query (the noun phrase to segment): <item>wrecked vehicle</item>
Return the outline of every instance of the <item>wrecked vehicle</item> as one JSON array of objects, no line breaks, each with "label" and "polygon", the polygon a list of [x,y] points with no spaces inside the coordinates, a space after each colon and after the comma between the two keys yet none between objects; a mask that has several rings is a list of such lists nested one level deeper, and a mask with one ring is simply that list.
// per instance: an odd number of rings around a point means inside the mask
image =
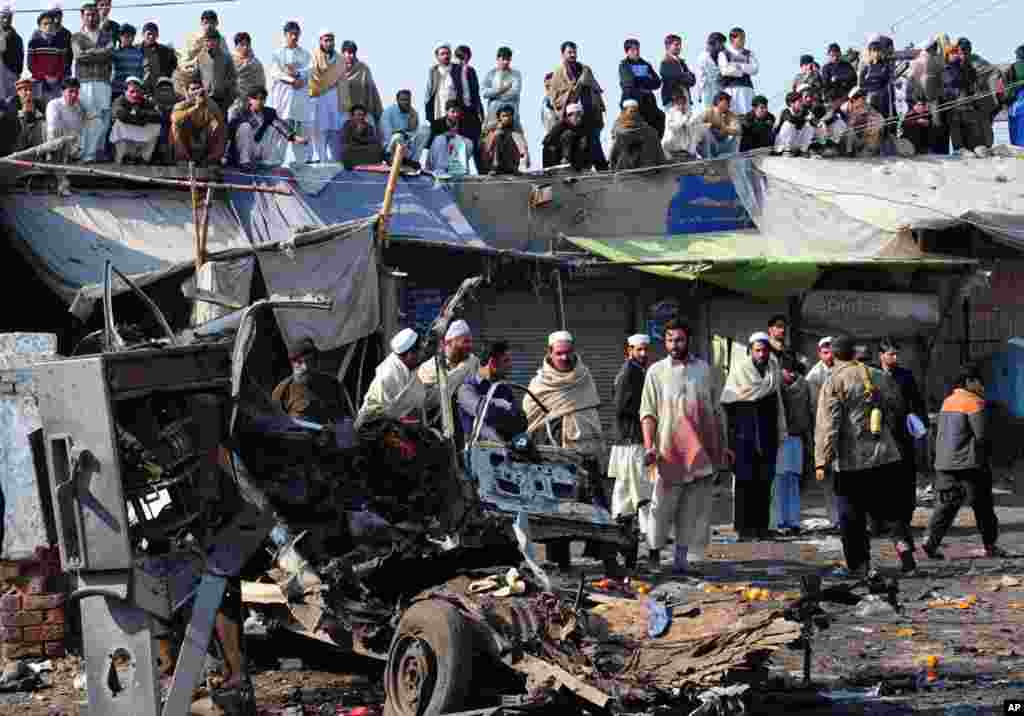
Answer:
[{"label": "wrecked vehicle", "polygon": [[[111,313],[109,269],[104,299],[104,352],[45,363],[36,368],[49,482],[63,568],[74,576],[71,599],[79,603],[90,711],[113,716],[185,716],[211,650],[223,660],[228,676],[210,687],[211,700],[228,714],[255,714],[255,700],[241,654],[242,580],[271,579],[280,599],[272,599],[287,628],[385,662],[387,716],[433,716],[502,703],[502,696],[526,694],[529,701],[576,699],[614,712],[638,711],[670,700],[682,685],[717,684],[734,668],[755,669],[774,649],[799,637],[799,626],[775,612],[738,617],[734,605],[708,606],[726,636],[675,623],[654,650],[643,647],[647,631],[643,604],[630,599],[604,605],[606,613],[584,610],[583,583],[565,592],[533,560],[532,544],[557,539],[589,540],[636,552],[633,529],[613,523],[607,511],[577,498],[588,468],[573,452],[518,439],[511,445],[481,441],[478,426],[458,450],[451,404],[442,403],[442,429],[380,420],[355,431],[352,415],[327,425],[287,417],[269,398],[275,378],[261,346],[271,310],[332,309],[321,302],[267,299],[222,320],[231,330],[173,334],[155,305],[148,303],[165,335],[161,340],[128,347],[120,337]],[[445,307],[432,332],[442,336],[466,293],[481,281],[473,278]],[[498,575],[517,565],[523,574],[507,578],[505,595],[480,574]],[[553,443],[555,414],[544,431]]]}]

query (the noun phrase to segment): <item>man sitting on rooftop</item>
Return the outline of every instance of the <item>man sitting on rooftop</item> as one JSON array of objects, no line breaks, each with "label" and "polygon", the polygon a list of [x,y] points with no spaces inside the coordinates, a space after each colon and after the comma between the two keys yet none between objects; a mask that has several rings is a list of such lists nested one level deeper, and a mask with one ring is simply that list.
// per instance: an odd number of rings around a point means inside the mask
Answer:
[{"label": "man sitting on rooftop", "polygon": [[[81,135],[85,122],[85,112],[79,101],[80,83],[76,78],[66,78],[63,82],[63,92],[61,97],[51,100],[46,107],[46,140],[50,141],[70,135],[73,139],[51,154],[55,162],[64,163],[78,159],[81,151]],[[59,175],[58,180],[58,193],[64,196],[70,195],[70,183],[66,175]]]},{"label": "man sitting on rooftop", "polygon": [[474,149],[472,141],[461,134],[462,128],[462,108],[459,100],[451,99],[446,104],[446,115],[444,119],[444,128],[440,133],[434,134],[440,127],[436,121],[432,129],[432,138],[428,148],[423,150],[421,161],[423,168],[437,174],[451,176],[463,176],[477,173],[473,155]]},{"label": "man sitting on rooftop", "polygon": [[700,140],[699,151],[702,159],[712,159],[729,155],[735,154],[738,148],[742,130],[740,123],[737,117],[730,109],[732,97],[729,93],[722,91],[716,96],[713,106],[707,109],[702,117],[703,135]]},{"label": "man sitting on rooftop", "polygon": [[594,154],[590,147],[592,132],[584,125],[584,112],[581,104],[573,103],[566,107],[565,118],[556,124],[543,140],[543,164],[545,168],[561,165],[569,165],[578,173],[594,167]]},{"label": "man sitting on rooftop", "polygon": [[495,124],[486,128],[481,149],[481,170],[493,175],[500,174],[516,174],[529,167],[529,154],[525,137],[515,127],[515,114],[512,105],[504,105],[497,110],[497,119]]},{"label": "man sitting on rooftop", "polygon": [[143,82],[139,77],[127,77],[125,93],[113,103],[113,125],[110,135],[110,140],[114,147],[116,163],[121,164],[138,162],[150,163],[160,137],[162,120],[159,110],[143,95]]},{"label": "man sitting on rooftop", "polygon": [[420,126],[418,114],[412,104],[412,94],[410,90],[404,89],[398,92],[396,96],[396,104],[389,107],[384,111],[381,118],[380,135],[385,151],[385,158],[390,159],[398,145],[404,146],[404,161],[413,161],[417,155],[422,138],[419,132]]},{"label": "man sitting on rooftop", "polygon": [[233,159],[243,168],[249,168],[255,163],[280,163],[283,158],[274,149],[279,146],[269,130],[272,130],[289,142],[304,144],[308,141],[294,132],[290,124],[281,120],[274,109],[266,106],[268,92],[264,87],[258,87],[249,91],[246,108],[237,114],[231,123],[229,132],[233,139],[231,154]]},{"label": "man sitting on rooftop", "polygon": [[658,132],[644,118],[640,112],[640,103],[634,99],[628,99],[623,102],[622,112],[614,124],[611,132],[613,144],[609,161],[613,170],[625,170],[657,165],[663,162],[665,152],[661,149]]},{"label": "man sitting on rooftop", "polygon": [[22,151],[44,143],[46,126],[45,116],[36,103],[33,94],[33,81],[31,75],[21,77],[16,82],[16,89],[19,108],[17,114],[18,129],[16,139],[11,151]]},{"label": "man sitting on rooftop", "polygon": [[225,152],[227,134],[224,114],[214,101],[208,98],[206,90],[200,77],[196,74],[188,84],[188,98],[176,105],[172,114],[171,138],[177,160],[181,162],[194,162],[199,166],[219,163]]},{"label": "man sitting on rooftop", "polygon": [[352,105],[350,119],[344,123],[341,134],[341,154],[344,165],[349,169],[361,165],[378,164],[382,162],[384,157],[383,149],[375,128],[368,118],[367,108],[361,104]]}]

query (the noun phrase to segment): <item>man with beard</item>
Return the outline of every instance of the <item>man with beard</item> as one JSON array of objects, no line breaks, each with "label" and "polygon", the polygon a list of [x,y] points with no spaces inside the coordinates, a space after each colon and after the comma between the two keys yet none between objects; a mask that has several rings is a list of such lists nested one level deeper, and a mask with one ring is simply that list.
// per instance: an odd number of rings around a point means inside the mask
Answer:
[{"label": "man with beard", "polygon": [[[312,55],[300,46],[301,28],[297,22],[289,21],[283,26],[284,46],[273,54],[269,78],[272,83],[269,95],[269,105],[274,108],[281,119],[289,124],[293,132],[300,134],[303,130],[303,123],[308,122],[307,105],[310,96],[308,84],[312,63]],[[285,161],[290,164],[305,161],[305,152],[293,152],[289,143]]]},{"label": "man with beard", "polygon": [[723,49],[718,58],[721,88],[732,97],[732,110],[738,114],[745,114],[751,110],[754,91],[752,77],[758,73],[759,65],[755,55],[745,47],[746,36],[742,28],[736,27],[731,30],[729,36],[730,44]]},{"label": "man with beard", "polygon": [[769,344],[770,349],[773,355],[777,357],[783,353],[786,349],[786,342],[789,319],[783,314],[776,314],[769,319],[767,327],[767,333],[770,339]]},{"label": "man with beard", "polygon": [[114,102],[113,109],[114,123],[109,137],[115,151],[115,161],[119,164],[138,162],[147,164],[151,159],[159,140],[162,120],[161,114],[150,101],[145,98],[142,87],[142,79],[135,77],[128,77],[126,83],[125,94]]},{"label": "man with beard", "polygon": [[788,350],[779,358],[783,382],[783,399],[788,433],[780,445],[776,463],[775,479],[772,484],[772,524],[775,529],[790,535],[800,534],[800,482],[803,471],[805,448],[803,439],[813,431],[814,419],[811,409],[810,389],[799,371],[799,365],[796,355]]},{"label": "man with beard", "polygon": [[[471,437],[474,426],[485,399],[494,383],[506,380],[512,361],[507,341],[500,340],[493,343],[480,354],[480,368],[476,373],[468,376],[457,391],[457,406],[463,435],[467,440]],[[527,429],[526,418],[516,400],[516,395],[508,385],[499,385],[494,391],[479,433],[479,439],[507,443]]]},{"label": "man with beard", "polygon": [[716,381],[710,365],[689,352],[690,326],[678,319],[671,319],[664,326],[667,357],[650,367],[645,376],[639,413],[645,454],[644,462],[653,478],[651,522],[647,533],[650,569],[657,569],[661,562],[661,552],[672,533],[675,541],[672,572],[685,574],[694,572],[689,563],[690,554],[701,555],[710,540],[710,523],[713,504],[713,478],[716,472],[732,461],[732,454],[724,444],[719,402],[715,387]]},{"label": "man with beard", "polygon": [[418,114],[412,105],[412,90],[402,89],[396,95],[396,103],[384,111],[381,118],[380,133],[381,139],[385,149],[385,158],[390,160],[396,148],[400,145],[404,147],[403,163],[415,163],[414,159],[417,155],[422,139]]},{"label": "man with beard", "polygon": [[62,93],[62,82],[69,74],[70,68],[67,55],[70,44],[63,45],[64,36],[55,29],[54,13],[45,11],[37,18],[37,29],[30,39],[27,54],[27,64],[34,83],[34,95],[41,107],[45,107],[50,100],[60,97]]},{"label": "man with beard", "polygon": [[9,4],[5,4],[0,9],[0,100],[4,100],[16,93],[16,83],[23,72],[25,60],[25,50],[24,43],[21,37],[13,27],[13,7]]},{"label": "man with beard", "polygon": [[419,337],[413,329],[405,328],[395,335],[390,342],[391,353],[376,369],[374,378],[366,393],[355,424],[357,430],[366,423],[381,419],[401,420],[406,419],[422,420],[426,389],[420,381],[416,372],[419,361]]},{"label": "man with beard", "polygon": [[[471,330],[466,320],[457,320],[450,323],[444,338],[443,357],[437,356],[430,358],[418,368],[418,378],[426,389],[425,407],[428,416],[437,411],[443,399],[450,402],[464,381],[479,370],[481,361],[472,353],[473,339]],[[438,361],[444,359],[447,379],[447,395],[441,396],[438,372]]]},{"label": "man with beard", "polygon": [[338,55],[335,50],[335,33],[328,29],[322,29],[319,34],[319,44],[313,55],[313,64],[310,75],[310,100],[313,108],[311,114],[312,120],[309,134],[312,141],[311,162],[334,162],[339,161],[340,142],[338,137],[345,123],[342,119],[338,94],[338,84],[341,78],[341,69]]},{"label": "man with beard", "polygon": [[[808,386],[811,401],[812,421],[817,414],[820,393],[822,388],[831,374],[834,364],[834,356],[832,346],[832,337],[828,336],[819,339],[817,352],[819,360],[808,373],[805,380]],[[819,481],[824,491],[825,503],[829,522],[831,529],[838,529],[839,525],[837,506],[834,488],[834,476],[828,466],[823,479]]]},{"label": "man with beard", "polygon": [[[358,47],[352,40],[347,40],[342,43],[339,62],[336,66],[339,77],[337,84],[338,109],[343,127],[355,110],[355,106],[362,106],[369,122],[375,129],[379,124],[383,108],[379,92],[368,66],[357,58]],[[375,130],[376,140],[379,144],[380,140]]]},{"label": "man with beard", "polygon": [[758,332],[749,337],[749,355],[733,363],[721,399],[728,420],[730,445],[735,453],[734,484],[734,527],[740,541],[769,538],[769,529],[772,485],[774,480],[778,450],[787,434],[787,425],[782,393],[782,376],[778,362],[771,355],[771,337],[766,333]]},{"label": "man with beard", "polygon": [[774,131],[776,120],[775,116],[768,111],[768,102],[766,97],[759,95],[753,99],[753,110],[741,118],[742,132],[740,151],[745,152],[760,149],[774,147]]},{"label": "man with beard", "polygon": [[344,124],[341,134],[341,157],[346,168],[350,170],[356,166],[378,164],[383,161],[384,155],[380,140],[375,128],[368,119],[367,108],[358,104],[351,107],[350,118]]},{"label": "man with beard", "polygon": [[178,58],[174,50],[167,46],[159,43],[159,26],[153,22],[146,22],[142,28],[142,40],[141,47],[143,58],[142,80],[145,93],[151,96],[156,93],[156,83],[161,78],[171,78],[177,68]]},{"label": "man with beard", "polygon": [[201,167],[219,163],[226,149],[227,129],[224,116],[217,104],[208,98],[201,79],[197,76],[190,83],[188,89],[189,94],[187,99],[175,105],[172,115],[171,140],[175,150],[176,159],[180,162],[194,162]]},{"label": "man with beard", "polygon": [[643,432],[640,420],[641,400],[649,357],[650,337],[644,334],[636,334],[628,338],[626,344],[626,360],[614,380],[615,432],[609,458],[608,477],[615,480],[612,492],[612,516],[617,519],[621,516],[637,516],[640,532],[645,536],[649,534],[650,503],[653,485],[646,478],[644,462]]},{"label": "man with beard", "polygon": [[883,373],[892,379],[899,390],[905,413],[892,421],[893,435],[899,446],[903,459],[900,467],[894,476],[901,478],[898,484],[891,485],[893,489],[897,489],[902,498],[893,501],[898,505],[894,516],[910,525],[916,506],[916,496],[917,480],[915,439],[908,426],[908,420],[915,420],[923,426],[922,417],[927,418],[924,400],[918,387],[912,371],[899,365],[899,345],[893,338],[885,338],[879,344],[879,363]]},{"label": "man with beard", "polygon": [[662,83],[661,92],[662,104],[666,109],[673,104],[676,93],[681,90],[685,92],[689,105],[694,101],[690,93],[696,82],[696,78],[681,55],[683,43],[681,36],[674,34],[668,34],[664,41],[666,52],[660,66],[660,72]]},{"label": "man with beard", "polygon": [[899,469],[901,455],[892,431],[894,416],[902,417],[903,409],[898,389],[883,373],[854,359],[854,342],[849,336],[839,336],[832,341],[835,365],[820,394],[816,418],[815,445],[816,480],[824,480],[828,468],[833,471],[841,535],[847,570],[851,576],[865,577],[870,571],[870,541],[866,519],[870,514],[881,525],[891,525],[894,545],[904,572],[916,570],[913,539],[907,523],[891,518],[892,509],[888,496],[894,481],[893,471]]},{"label": "man with beard", "polygon": [[491,175],[504,174],[516,174],[529,167],[529,157],[527,143],[522,134],[515,130],[514,109],[510,106],[504,106],[498,110],[496,126],[488,128],[481,150],[481,170]]},{"label": "man with beard", "polygon": [[789,92],[786,97],[786,106],[779,118],[779,127],[775,141],[775,153],[788,157],[804,155],[808,150],[814,138],[814,128],[808,121],[801,94],[797,92]]},{"label": "man with beard", "polygon": [[295,418],[308,420],[322,424],[332,423],[344,415],[345,402],[340,385],[335,377],[318,370],[319,353],[310,339],[306,338],[301,340],[289,349],[289,358],[293,374],[281,381],[273,390],[272,399],[282,410],[285,414]]},{"label": "man with beard", "polygon": [[448,110],[449,102],[455,100],[460,109],[463,105],[462,84],[454,74],[455,69],[452,64],[452,53],[450,45],[445,42],[435,47],[434,54],[436,62],[431,68],[428,75],[428,81],[425,93],[425,118],[428,125],[432,125],[436,122],[444,120]]},{"label": "man with beard", "polygon": [[578,173],[594,167],[593,153],[590,148],[592,134],[584,125],[584,115],[582,107],[578,104],[572,104],[566,107],[565,119],[559,122],[543,140],[543,164],[545,168],[561,165],[569,165]]},{"label": "man with beard", "polygon": [[647,124],[654,129],[659,140],[664,132],[664,114],[658,107],[654,92],[662,87],[662,81],[650,63],[640,57],[640,42],[635,39],[627,39],[624,44],[625,58],[620,62],[619,75],[623,101],[633,100],[639,103],[639,112]]},{"label": "man with beard", "polygon": [[20,106],[17,113],[17,133],[14,146],[9,149],[13,152],[20,151],[42,144],[45,140],[46,122],[44,113],[38,107],[33,96],[33,83],[31,79],[26,77],[18,80],[16,84],[17,98]]},{"label": "man with beard", "polygon": [[448,102],[445,119],[432,125],[431,132],[431,139],[421,155],[421,164],[424,168],[437,174],[457,177],[476,174],[473,146],[472,142],[461,134],[462,107],[458,100],[453,99]]},{"label": "man with beard", "polygon": [[229,135],[234,139],[230,157],[241,167],[248,168],[257,163],[278,163],[281,157],[275,152],[279,144],[274,141],[271,131],[279,135],[286,141],[302,144],[308,140],[295,134],[289,125],[280,119],[275,110],[266,106],[267,92],[265,88],[259,87],[249,91],[246,109],[236,114],[229,127]]},{"label": "man with beard", "polygon": [[550,88],[550,94],[555,111],[564,116],[568,116],[568,106],[577,104],[583,112],[582,124],[588,135],[588,147],[591,154],[591,163],[600,171],[606,171],[609,165],[603,151],[600,134],[604,126],[605,103],[603,97],[604,92],[589,67],[577,61],[577,45],[572,42],[564,42],[561,47],[562,61],[553,73]]},{"label": "man with beard", "polygon": [[113,38],[100,30],[97,6],[90,2],[83,5],[81,11],[83,25],[81,31],[71,38],[75,58],[76,76],[81,83],[80,102],[87,119],[82,132],[82,162],[95,162],[103,158],[107,134],[111,125]]},{"label": "man with beard", "polygon": [[265,89],[267,85],[264,67],[253,51],[251,35],[245,32],[235,33],[233,40],[235,48],[232,58],[235,70],[238,98],[228,111],[228,118],[229,124],[238,113],[246,109],[251,92],[257,89]]},{"label": "man with beard", "polygon": [[628,99],[623,102],[622,113],[616,121],[611,132],[613,143],[610,159],[611,168],[615,171],[635,169],[659,164],[664,161],[664,153],[661,149],[658,132],[646,122],[641,113],[639,103],[634,99]]},{"label": "man with beard", "polygon": [[[558,331],[549,335],[547,352],[541,366],[529,385],[529,393],[524,397],[523,406],[528,422],[527,432],[531,434],[542,429],[548,420],[561,420],[561,448],[576,452],[585,459],[594,482],[579,487],[595,501],[600,501],[599,476],[604,455],[604,443],[598,407],[600,400],[595,382],[589,370],[576,353],[573,335],[566,331]],[[547,543],[553,560],[561,569],[570,566],[570,540],[558,540]]]}]

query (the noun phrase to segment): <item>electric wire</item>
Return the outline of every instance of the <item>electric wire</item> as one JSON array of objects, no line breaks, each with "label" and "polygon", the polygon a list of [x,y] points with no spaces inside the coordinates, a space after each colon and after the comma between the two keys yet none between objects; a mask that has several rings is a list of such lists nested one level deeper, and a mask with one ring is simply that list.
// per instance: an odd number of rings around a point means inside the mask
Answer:
[{"label": "electric wire", "polygon": [[[125,4],[112,5],[112,10],[123,10],[139,8],[149,8],[179,6],[220,4],[240,2],[242,0],[162,0],[157,2]],[[44,12],[48,12],[53,8],[45,8],[43,9],[16,9],[14,14],[39,14]]]}]

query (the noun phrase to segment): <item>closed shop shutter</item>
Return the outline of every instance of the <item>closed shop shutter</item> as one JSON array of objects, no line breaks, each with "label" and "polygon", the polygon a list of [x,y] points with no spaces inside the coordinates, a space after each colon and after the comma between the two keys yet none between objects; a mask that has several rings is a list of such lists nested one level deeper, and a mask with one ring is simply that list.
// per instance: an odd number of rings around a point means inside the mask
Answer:
[{"label": "closed shop shutter", "polygon": [[481,300],[477,307],[479,322],[474,328],[478,352],[491,342],[505,339],[509,344],[512,363],[508,378],[510,382],[528,386],[538,369],[545,354],[548,335],[559,328],[556,324],[555,310],[551,294],[543,294],[539,297],[534,293],[519,291],[515,292],[498,292]]},{"label": "closed shop shutter", "polygon": [[614,380],[624,361],[624,344],[631,326],[630,315],[630,303],[627,296],[618,292],[583,292],[565,297],[566,326],[574,336],[578,353],[593,375],[601,400],[600,415],[606,439],[611,437],[614,426]]}]

